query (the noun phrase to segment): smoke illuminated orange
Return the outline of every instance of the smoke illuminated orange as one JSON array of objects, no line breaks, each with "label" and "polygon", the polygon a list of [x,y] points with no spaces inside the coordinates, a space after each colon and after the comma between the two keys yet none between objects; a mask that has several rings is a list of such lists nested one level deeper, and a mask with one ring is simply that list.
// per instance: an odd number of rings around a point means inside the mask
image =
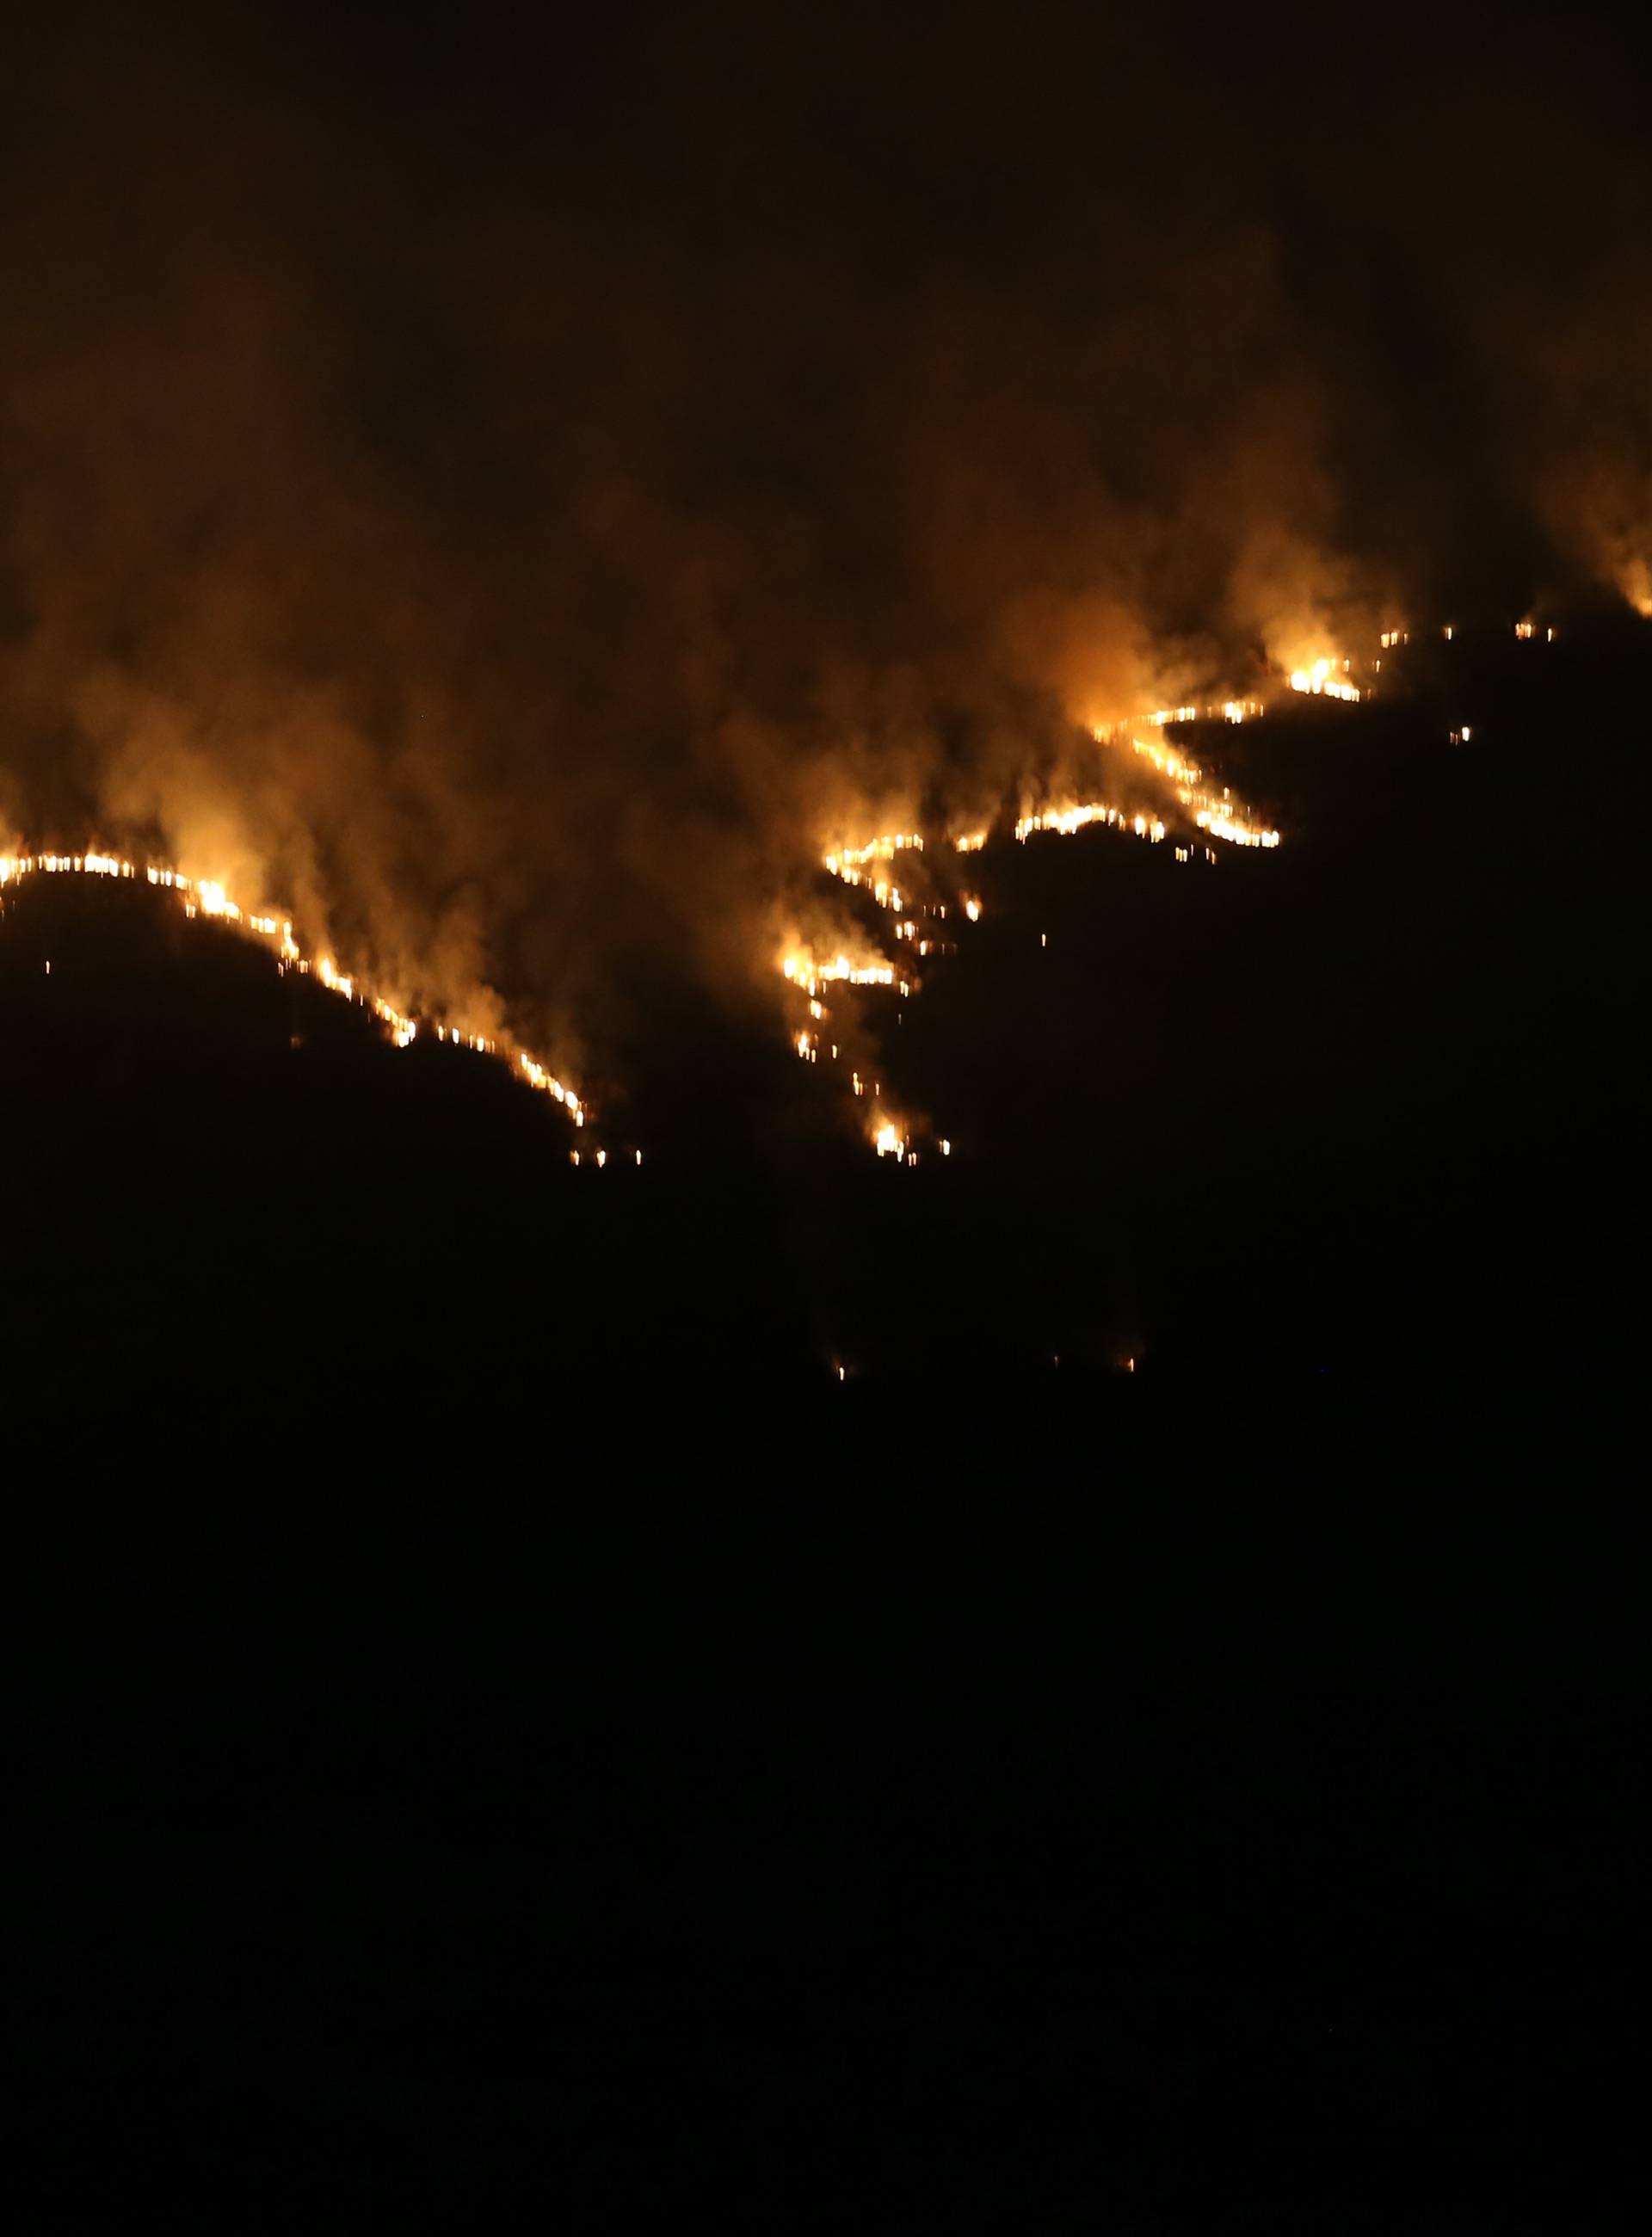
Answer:
[{"label": "smoke illuminated orange", "polygon": [[[313,976],[327,992],[371,1010],[397,1048],[409,1046],[420,1032],[419,1022],[382,996],[359,987],[355,976],[340,972],[331,957],[307,958],[295,939],[290,920],[246,910],[230,897],[221,881],[194,878],[169,866],[146,864],[95,850],[80,855],[21,851],[0,855],[0,888],[19,885],[30,875],[75,875],[136,881],[176,894],[188,917],[204,915],[241,929],[247,936],[270,942],[275,947],[278,969]],[[512,1046],[515,1075],[564,1105],[577,1126],[585,1126],[589,1113],[580,1097],[528,1053]],[[443,1023],[433,1028],[436,1039],[488,1055],[502,1054],[499,1040]]]}]

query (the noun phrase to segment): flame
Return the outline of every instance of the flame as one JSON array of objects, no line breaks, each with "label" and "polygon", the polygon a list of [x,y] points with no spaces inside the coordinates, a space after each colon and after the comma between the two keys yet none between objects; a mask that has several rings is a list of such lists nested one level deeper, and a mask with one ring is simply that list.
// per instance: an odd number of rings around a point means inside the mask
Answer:
[{"label": "flame", "polygon": [[902,907],[900,891],[886,881],[874,878],[869,881],[865,874],[869,865],[893,860],[897,852],[922,852],[925,844],[921,833],[899,832],[880,835],[856,846],[841,846],[827,849],[821,859],[827,872],[849,885],[857,887],[869,882],[879,907]]},{"label": "flame", "polygon": [[825,867],[835,874],[842,875],[845,868],[862,868],[873,861],[891,859],[899,851],[922,851],[924,843],[921,834],[912,832],[881,835],[857,846],[829,850],[823,858]]},{"label": "flame", "polygon": [[[409,1047],[420,1032],[418,1021],[381,994],[360,989],[354,975],[340,972],[330,955],[307,959],[294,937],[291,921],[268,913],[244,910],[217,879],[195,879],[169,865],[150,862],[141,866],[129,859],[95,850],[81,855],[24,852],[0,854],[0,888],[18,884],[32,874],[96,876],[119,880],[143,879],[150,887],[176,894],[188,916],[201,914],[241,928],[247,936],[274,943],[280,968],[314,976],[326,990],[347,1001],[365,1005],[385,1027],[393,1046]],[[547,1092],[565,1107],[578,1127],[585,1125],[587,1112],[579,1098],[527,1052],[517,1050],[517,1074],[533,1088]],[[438,1025],[435,1038],[491,1056],[499,1053],[497,1040],[451,1026]]]},{"label": "flame", "polygon": [[822,986],[840,982],[856,986],[890,986],[895,983],[894,967],[882,960],[856,964],[843,952],[827,960],[817,959],[809,949],[788,952],[781,964],[782,974],[791,983],[804,988],[811,998],[816,998]]},{"label": "flame", "polygon": [[[1163,814],[1103,797],[1068,796],[1024,807],[1011,830],[1020,844],[1041,833],[1067,836],[1093,827],[1110,828],[1157,844],[1169,836],[1173,823],[1188,827],[1188,841],[1174,847],[1175,861],[1184,865],[1194,860],[1196,834],[1209,863],[1219,860],[1213,843],[1268,851],[1281,844],[1280,831],[1262,822],[1224,786],[1209,782],[1197,762],[1164,736],[1167,729],[1207,719],[1237,725],[1265,714],[1265,703],[1258,697],[1234,697],[1160,707],[1127,722],[1096,726],[1091,734],[1100,746],[1127,747],[1173,796]],[[830,846],[820,858],[828,873],[851,887],[864,888],[892,920],[889,936],[926,955],[951,943],[919,938],[918,914],[946,918],[949,903],[940,898],[920,901],[909,914],[910,897],[876,868],[902,853],[923,854],[925,835],[912,829]],[[809,993],[812,1016],[820,1019],[819,990],[831,983],[913,988],[883,958],[852,960],[845,951],[826,960],[799,942],[781,961],[784,978]],[[1322,652],[1290,671],[1285,680],[1294,693],[1358,704],[1366,695],[1351,678],[1352,660]],[[872,1135],[879,1156],[915,1157],[898,1128],[882,1119]],[[958,856],[981,852],[992,835],[984,828],[950,833],[944,843]],[[1642,566],[1625,595],[1652,617],[1652,567]],[[1410,629],[1395,624],[1380,631],[1378,642],[1384,653],[1409,644]],[[983,907],[978,894],[960,891],[954,898],[970,922],[979,921]],[[799,1056],[817,1057],[812,1037],[803,1031],[795,1036]],[[1527,617],[1515,625],[1518,637],[1531,638],[1537,625]],[[852,1092],[859,1098],[868,1090],[858,1071],[851,1073]],[[1466,726],[1451,738],[1466,743],[1472,733]],[[1442,636],[1452,642],[1457,625],[1445,624]],[[950,1142],[941,1142],[942,1155],[950,1155]]]},{"label": "flame", "polygon": [[1324,696],[1356,703],[1362,696],[1358,687],[1334,676],[1332,673],[1335,663],[1329,658],[1322,657],[1314,661],[1309,668],[1292,670],[1288,680],[1294,692]]},{"label": "flame", "polygon": [[[1144,738],[1121,724],[1095,728],[1092,735],[1101,746],[1128,746],[1173,793],[1177,807],[1206,838],[1246,848],[1277,848],[1280,834],[1254,822],[1226,788],[1208,788],[1198,766],[1160,735]],[[949,903],[937,897],[917,903],[880,869],[900,854],[923,854],[926,836],[919,830],[899,830],[828,846],[818,859],[829,875],[866,893],[890,919],[889,938],[924,956],[951,943],[919,937],[919,914],[946,918]],[[903,997],[915,990],[882,955],[842,950],[829,956],[799,940],[782,953],[779,967],[786,981],[807,994],[810,1015],[817,1023],[823,1013],[818,995],[829,985],[897,987]],[[1104,799],[1074,799],[1025,808],[1012,830],[1019,843],[1041,832],[1068,835],[1096,824],[1157,844],[1169,835],[1168,816]],[[1138,720],[1152,733],[1208,716],[1233,725],[1265,713],[1260,699],[1231,697],[1200,706],[1191,703],[1160,709]],[[898,1129],[883,1120],[872,1132],[876,1152],[915,1165],[917,1155]],[[1308,687],[1357,700],[1358,690],[1332,679],[1328,658],[1306,676]],[[991,835],[985,828],[949,834],[946,843],[957,856],[981,852]],[[804,1026],[793,1031],[793,1047],[802,1059],[818,1062],[817,1039]],[[970,923],[980,921],[984,906],[979,893],[959,891],[955,901]],[[853,1070],[850,1090],[858,1099],[867,1092],[867,1083]],[[1191,860],[1191,848],[1178,848],[1178,861]],[[950,1156],[948,1141],[941,1143],[942,1155]]]},{"label": "flame", "polygon": [[1168,828],[1163,819],[1138,811],[1133,814],[1107,802],[1090,802],[1024,815],[1013,828],[1016,841],[1024,844],[1030,836],[1041,832],[1071,835],[1094,824],[1125,831],[1155,844],[1164,840]]}]

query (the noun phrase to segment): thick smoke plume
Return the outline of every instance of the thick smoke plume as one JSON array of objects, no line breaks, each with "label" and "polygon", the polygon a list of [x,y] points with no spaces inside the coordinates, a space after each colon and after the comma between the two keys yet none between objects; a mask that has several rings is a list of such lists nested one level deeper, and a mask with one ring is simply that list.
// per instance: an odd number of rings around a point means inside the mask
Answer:
[{"label": "thick smoke plume", "polygon": [[972,824],[1069,752],[1080,726],[1309,657],[1398,617],[1605,586],[1652,606],[1652,174],[1622,115],[1637,62],[1583,30],[1384,23],[1335,39],[1309,16],[1258,31],[1155,9],[1144,26],[1099,10],[721,9],[612,10],[584,31],[358,11],[59,12],[12,61],[4,101],[6,324],[0,362],[0,818],[39,843],[142,842],[294,910],[407,1003],[516,1027],[562,1059],[621,1072],[674,987],[714,986],[738,1006],[770,1000],[778,927],[797,921],[823,843],[938,815]]}]

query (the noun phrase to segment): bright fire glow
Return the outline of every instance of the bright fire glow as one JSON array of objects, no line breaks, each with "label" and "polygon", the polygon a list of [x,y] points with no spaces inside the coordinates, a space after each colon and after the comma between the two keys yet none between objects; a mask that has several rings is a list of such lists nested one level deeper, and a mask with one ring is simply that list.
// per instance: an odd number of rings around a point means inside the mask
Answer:
[{"label": "bright fire glow", "polygon": [[[1188,703],[1160,709],[1140,720],[1151,736],[1136,736],[1127,724],[1099,728],[1093,733],[1098,745],[1130,748],[1173,793],[1176,807],[1204,837],[1239,847],[1270,848],[1279,844],[1279,833],[1255,822],[1226,788],[1208,787],[1199,767],[1161,736],[1167,728],[1206,718],[1237,725],[1266,711],[1260,699],[1232,697],[1205,705]],[[890,919],[889,938],[924,956],[949,950],[950,942],[920,936],[919,916],[945,917],[956,906],[971,923],[980,921],[985,904],[976,892],[955,891],[946,898],[914,868],[914,879],[933,897],[920,900],[888,877],[883,868],[899,854],[923,854],[926,841],[921,831],[902,830],[830,846],[821,855],[822,868],[842,883],[864,891]],[[898,988],[903,997],[913,993],[915,982],[896,977],[895,967],[869,949],[823,955],[800,941],[779,960],[783,976],[808,997],[810,1015],[817,1023],[824,1013],[818,996],[830,985]],[[1092,826],[1109,828],[1157,845],[1170,833],[1167,815],[1113,801],[1071,799],[1026,808],[1012,829],[1022,844],[1036,833],[1070,835]],[[876,1153],[915,1165],[918,1157],[899,1129],[882,1120],[871,1134]],[[1328,659],[1304,676],[1303,687],[1357,700],[1358,690],[1334,678]],[[968,855],[984,850],[991,834],[984,828],[950,834],[947,842],[954,855]],[[805,1061],[820,1061],[819,1039],[803,1026],[792,1033],[795,1053]],[[862,1098],[869,1086],[857,1071],[850,1071],[851,1092]],[[1177,848],[1178,861],[1192,860],[1191,847]],[[950,1155],[950,1141],[941,1142],[942,1155]],[[839,1043],[831,1044],[830,1057],[838,1059]],[[1207,843],[1206,859],[1218,859]]]},{"label": "bright fire glow", "polygon": [[[408,1047],[420,1031],[417,1021],[383,996],[359,987],[356,976],[340,972],[330,956],[307,959],[295,940],[290,921],[274,914],[243,910],[217,879],[197,880],[168,865],[143,864],[96,850],[81,855],[22,852],[0,855],[0,888],[17,884],[33,874],[96,876],[119,880],[143,879],[149,886],[177,894],[188,915],[202,914],[241,928],[248,937],[270,942],[276,949],[278,970],[312,975],[326,990],[347,1001],[369,1008],[398,1048]],[[516,1074],[532,1088],[548,1093],[565,1106],[577,1125],[584,1126],[588,1112],[578,1097],[526,1051],[516,1050]],[[498,1040],[445,1024],[435,1027],[435,1039],[489,1055],[499,1053]]]},{"label": "bright fire glow", "polygon": [[782,962],[783,975],[790,982],[806,989],[811,998],[817,996],[819,987],[833,983],[844,983],[856,986],[892,986],[896,982],[894,967],[882,960],[856,964],[843,953],[823,961],[808,951],[788,954]]},{"label": "bright fire glow", "polygon": [[1361,697],[1359,689],[1332,674],[1334,663],[1327,658],[1319,658],[1307,669],[1292,671],[1289,678],[1291,689],[1298,693],[1321,695],[1356,703]]},{"label": "bright fire glow", "polygon": [[1137,836],[1159,841],[1165,835],[1166,825],[1159,819],[1149,820],[1140,813],[1133,815],[1113,803],[1096,802],[1045,810],[1020,818],[1014,828],[1014,837],[1022,843],[1034,834],[1046,832],[1070,835],[1095,823],[1132,832]]}]

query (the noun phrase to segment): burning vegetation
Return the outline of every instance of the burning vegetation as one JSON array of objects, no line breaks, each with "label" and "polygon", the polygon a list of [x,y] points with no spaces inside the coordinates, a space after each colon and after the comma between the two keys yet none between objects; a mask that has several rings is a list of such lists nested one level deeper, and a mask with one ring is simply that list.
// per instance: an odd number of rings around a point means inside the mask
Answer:
[{"label": "burning vegetation", "polygon": [[[1035,838],[1101,829],[1155,845],[1174,836],[1173,862],[1216,861],[1219,848],[1270,852],[1281,845],[1280,831],[1255,814],[1167,731],[1210,726],[1217,751],[1231,727],[1266,716],[1268,701],[1252,696],[1207,699],[1094,728],[1088,740],[1101,765],[1116,771],[1117,795],[1076,797],[1048,779],[1020,782],[1020,811],[967,830],[926,834],[915,825],[841,840],[822,850],[819,868],[871,911],[869,919],[836,923],[830,941],[790,935],[777,962],[791,1015],[788,1029],[796,1056],[809,1066],[828,1065],[868,1109],[863,1132],[876,1157],[912,1168],[927,1145],[948,1157],[953,1145],[926,1118],[893,1115],[885,1100],[877,1016],[866,1004],[913,1000],[923,986],[919,969],[959,955],[961,937],[988,914],[981,894],[959,876],[997,838],[1025,845]],[[299,943],[290,915],[243,906],[222,881],[96,848],[77,854],[16,848],[0,856],[0,893],[36,875],[140,881],[174,896],[186,916],[211,918],[269,947],[279,971],[312,977],[327,992],[370,1012],[393,1046],[405,1049],[421,1033],[504,1062],[525,1085],[560,1104],[577,1130],[586,1127],[590,1105],[555,1071],[506,1033],[482,1031],[447,1017],[424,1020],[323,951],[310,954]],[[1327,653],[1284,679],[1292,693],[1358,704],[1381,694],[1382,657],[1371,655],[1354,683],[1354,657]],[[1516,642],[1554,643],[1556,627],[1523,617],[1513,626]],[[1391,659],[1411,633],[1394,627],[1380,634],[1380,650]],[[1452,744],[1470,743],[1474,729],[1464,723],[1450,732]],[[593,1149],[588,1159],[603,1170],[608,1152]],[[1450,643],[1457,628],[1445,624],[1438,636]]]},{"label": "burning vegetation", "polygon": [[[34,876],[90,878],[139,881],[175,895],[187,919],[204,916],[235,928],[273,948],[279,973],[311,976],[330,993],[366,1009],[380,1022],[393,1046],[408,1048],[420,1032],[420,1021],[337,967],[330,955],[308,956],[296,940],[290,919],[242,907],[216,879],[195,879],[169,866],[140,862],[96,849],[82,854],[17,851],[0,854],[0,896]],[[579,1096],[527,1052],[446,1020],[425,1026],[436,1040],[506,1060],[531,1088],[546,1093],[564,1107],[576,1127],[585,1127],[589,1112]]]},{"label": "burning vegetation", "polygon": [[[168,25],[132,16],[80,38],[50,16],[19,45],[4,92],[16,175],[0,222],[20,315],[0,376],[7,504],[0,539],[0,814],[30,861],[51,836],[198,878],[182,905],[226,918],[405,1038],[428,1032],[488,1048],[580,1118],[568,1077],[619,1091],[695,1004],[737,1018],[756,995],[810,1066],[882,1074],[856,1013],[900,1005],[992,921],[990,882],[949,876],[994,842],[1108,830],[1186,870],[1281,838],[1221,773],[1224,738],[1293,701],[1362,703],[1415,650],[1398,615],[1500,613],[1544,643],[1532,605],[1594,590],[1652,608],[1652,333],[1638,309],[1652,191],[1635,115],[1600,113],[1609,73],[1431,37],[1424,72],[1404,41],[1247,38],[1243,56],[1183,44],[1154,21],[1122,40],[1090,9],[1038,32],[988,9],[942,43],[895,10],[838,24],[737,4],[716,39],[675,20],[591,28],[575,55],[546,28],[458,100],[429,58],[394,87],[330,24],[313,53],[186,11],[172,69]],[[1166,82],[1180,86],[1174,192],[1153,167],[1096,161],[1095,86],[1123,113],[1160,114]],[[1254,117],[1286,79],[1300,90],[1288,132],[1258,138]],[[551,84],[584,115],[577,133],[546,129]],[[281,954],[290,921],[314,952]]]}]

